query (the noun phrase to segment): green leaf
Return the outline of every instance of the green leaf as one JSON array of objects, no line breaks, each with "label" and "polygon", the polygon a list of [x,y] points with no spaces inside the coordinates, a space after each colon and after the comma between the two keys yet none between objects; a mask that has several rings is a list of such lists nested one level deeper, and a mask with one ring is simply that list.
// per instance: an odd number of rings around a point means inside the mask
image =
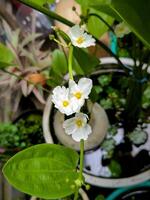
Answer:
[{"label": "green leaf", "polygon": [[46,199],[55,199],[64,197],[73,193],[74,191],[73,186],[75,185],[74,181],[78,178],[78,174],[76,170],[79,155],[74,150],[59,145],[51,144],[40,144],[26,149],[18,153],[7,162],[4,167],[3,170],[4,175],[10,184],[12,184],[14,187],[23,192],[31,195]]},{"label": "green leaf", "polygon": [[61,76],[62,76],[67,73],[67,62],[66,58],[64,54],[61,50],[57,49],[52,53],[52,68],[55,73]]},{"label": "green leaf", "polygon": [[116,161],[115,160],[111,160],[111,162],[109,166],[109,168],[111,172],[113,177],[119,177],[122,171],[121,168],[120,164]]},{"label": "green leaf", "polygon": [[90,100],[93,102],[97,102],[99,98],[99,95],[96,90],[95,87],[93,87],[90,94]]},{"label": "green leaf", "polygon": [[149,47],[150,47],[150,22],[149,24],[150,18],[149,12],[150,8],[150,1],[148,0],[139,1],[135,0],[125,0],[127,1],[121,0],[96,0],[93,4],[93,1],[90,2],[91,1],[87,0],[89,1],[88,7],[89,6],[91,6],[100,11],[102,11],[108,14],[112,15],[116,18],[120,18],[127,23],[131,30]]},{"label": "green leaf", "polygon": [[84,75],[84,72],[75,58],[74,56],[73,58],[73,64],[72,62],[73,69],[76,73],[78,75]]},{"label": "green leaf", "polygon": [[97,200],[105,200],[105,197],[103,195],[99,195],[94,199]]},{"label": "green leaf", "polygon": [[94,72],[95,67],[99,65],[100,62],[99,59],[92,55],[91,55],[84,50],[76,47],[74,47],[74,51],[73,52],[74,56],[76,59],[81,68],[84,72],[86,74],[90,74],[93,70]]},{"label": "green leaf", "polygon": [[112,78],[111,74],[110,76],[106,75],[102,75],[98,77],[98,81],[102,87],[107,86],[109,85],[112,79]]},{"label": "green leaf", "polygon": [[12,52],[4,45],[1,43],[0,44],[0,68],[4,68],[12,65],[13,59],[14,61],[14,56]]},{"label": "green leaf", "polygon": [[93,0],[95,1],[88,0],[84,1],[86,0],[76,0],[78,4],[79,3],[84,9],[87,8],[85,9],[90,8],[95,8],[95,9],[107,14],[108,15],[119,21],[121,21],[120,17],[116,14],[116,13],[110,6],[110,1],[112,0]]},{"label": "green leaf", "polygon": [[[100,37],[109,29],[108,26],[97,17],[95,16],[91,16],[88,21],[87,27],[88,25],[88,31],[93,35],[98,38]],[[113,18],[108,15],[103,13],[99,11],[97,11],[94,9],[90,9],[90,13],[95,14],[96,14],[104,19],[106,23],[107,22],[109,25],[113,25],[112,24],[114,20]]]},{"label": "green leaf", "polygon": [[31,3],[35,3],[40,6],[42,6],[46,4],[46,3],[50,3],[51,4],[55,2],[55,0],[30,0]]}]

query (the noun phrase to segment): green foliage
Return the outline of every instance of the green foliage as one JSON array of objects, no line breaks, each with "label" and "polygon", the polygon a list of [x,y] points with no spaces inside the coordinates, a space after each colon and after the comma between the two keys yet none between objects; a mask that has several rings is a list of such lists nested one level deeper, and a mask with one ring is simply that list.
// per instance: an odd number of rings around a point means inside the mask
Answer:
[{"label": "green foliage", "polygon": [[103,108],[107,110],[107,109],[111,109],[113,107],[113,103],[112,103],[111,99],[102,99],[101,101],[100,99],[100,104]]},{"label": "green foliage", "polygon": [[50,69],[49,78],[49,80],[48,78],[46,82],[47,84],[48,85],[52,87],[54,87],[58,85],[61,85],[63,80],[62,76],[60,76],[56,73],[55,73],[53,69]]},{"label": "green foliage", "polygon": [[89,54],[89,53],[82,49],[75,47],[74,46],[74,50],[73,52],[74,56],[76,59],[76,60],[85,74],[90,74],[100,63],[99,59],[94,56]]},{"label": "green foliage", "polygon": [[128,134],[128,136],[131,142],[136,145],[140,145],[145,143],[148,137],[147,132],[141,129],[135,129],[134,131]]},{"label": "green foliage", "polygon": [[139,1],[135,0],[125,0],[127,1],[121,0],[97,0],[93,1],[89,0],[84,1],[82,0],[77,0],[77,2],[84,6],[91,8],[92,7],[99,11],[103,12],[109,15],[114,17],[115,19],[119,20],[121,19],[127,23],[130,28],[150,49],[150,34],[149,36],[150,30],[150,22],[149,24],[150,18],[149,12],[150,8],[150,1],[148,0]]},{"label": "green foliage", "polygon": [[18,153],[7,162],[3,168],[3,172],[5,176],[9,183],[10,183],[16,188],[21,191],[31,195],[46,199],[55,199],[59,198],[64,197],[73,193],[75,189],[75,181],[78,177],[78,173],[76,171],[78,160],[78,154],[74,150],[59,145],[51,144],[40,144],[29,148]]},{"label": "green foliage", "polygon": [[[50,3],[51,4],[55,2],[55,0],[30,0],[30,2],[34,3],[40,6],[42,6],[46,4],[46,3]],[[29,0],[27,0],[27,1],[28,1]]]},{"label": "green foliage", "polygon": [[31,146],[31,145],[40,143],[44,142],[42,126],[42,116],[39,114],[30,114],[24,118],[20,119],[16,124],[16,125],[18,129],[18,135],[20,135],[20,141],[23,141],[26,147]]},{"label": "green foliage", "polygon": [[103,74],[99,76],[98,76],[95,82],[95,84],[92,90],[92,92],[90,96],[93,102],[94,100],[98,102],[99,102],[102,107],[107,110],[112,109],[116,109],[116,111],[118,111],[124,109],[126,101],[126,93],[128,86],[128,78],[126,77],[119,76],[116,74]]},{"label": "green foliage", "polygon": [[94,199],[97,200],[105,200],[105,197],[103,195],[99,195]]},{"label": "green foliage", "polygon": [[146,109],[150,107],[150,85],[149,83],[144,91],[142,99],[142,106],[145,110]]},{"label": "green foliage", "polygon": [[42,132],[42,116],[40,115],[35,114],[31,114],[24,119],[20,119],[16,124],[8,123],[0,123],[0,147],[2,147],[6,149],[6,151],[12,151],[16,148],[19,150],[26,147],[31,146],[31,145],[44,142],[44,140]]},{"label": "green foliage", "polygon": [[111,125],[108,130],[108,134],[113,137],[114,136],[117,134],[118,128],[117,126],[113,125]]},{"label": "green foliage", "polygon": [[2,69],[6,67],[14,65],[12,63],[14,59],[14,55],[12,53],[6,46],[1,43],[0,44],[0,69]]},{"label": "green foliage", "polygon": [[61,76],[67,73],[67,60],[64,54],[61,50],[57,49],[52,53],[52,68],[54,72],[60,76]]},{"label": "green foliage", "polygon": [[97,102],[99,99],[99,90],[100,92],[99,86],[93,86],[92,90],[91,91],[90,96],[89,96],[91,101],[93,102]]},{"label": "green foliage", "polygon": [[101,148],[108,152],[114,150],[116,142],[115,141],[113,138],[108,138],[110,139],[105,139],[101,146]]},{"label": "green foliage", "polygon": [[104,158],[107,159],[111,159],[113,157],[115,148],[116,146],[116,142],[113,137],[117,134],[118,127],[114,125],[113,125],[109,127],[108,132],[108,137],[106,137],[101,145],[101,148],[107,152],[108,153],[104,155]]},{"label": "green foliage", "polygon": [[[88,26],[88,31],[93,35],[98,38],[102,36],[109,28],[106,24],[97,17],[96,16],[92,16],[88,19],[87,28]],[[107,23],[111,26],[114,20],[113,18],[106,14],[96,10],[92,8],[91,10],[90,8],[90,13],[95,14],[99,16]]]},{"label": "green foliage", "polygon": [[98,77],[98,81],[102,87],[109,85],[112,80],[112,75],[102,75]]},{"label": "green foliage", "polygon": [[[68,70],[68,66],[67,59],[64,53],[60,50],[56,49],[52,54],[52,66],[50,70],[49,77],[50,75],[50,79],[47,80],[47,84],[53,87],[58,86],[56,85],[61,85],[65,75],[67,74]],[[81,75],[85,74],[84,73],[80,66],[74,57],[73,58],[73,70],[77,73],[75,74]]]},{"label": "green foliage", "polygon": [[13,146],[17,146],[17,145],[19,141],[19,136],[17,136],[17,132],[18,130],[16,126],[10,123],[0,123],[0,147],[6,148],[5,147],[9,148]]},{"label": "green foliage", "polygon": [[110,165],[109,163],[109,168],[112,174],[112,177],[119,177],[122,171],[121,168],[120,164],[116,161],[115,160],[111,160]]},{"label": "green foliage", "polygon": [[102,92],[103,90],[103,88],[102,87],[98,85],[94,85],[93,87],[96,93],[98,94]]},{"label": "green foliage", "polygon": [[50,70],[49,77],[50,75],[50,79],[47,80],[47,84],[53,87],[57,86],[55,85],[59,85],[61,84],[63,80],[63,76],[67,73],[67,60],[64,53],[58,49],[57,49],[53,51],[52,56],[52,66]]}]

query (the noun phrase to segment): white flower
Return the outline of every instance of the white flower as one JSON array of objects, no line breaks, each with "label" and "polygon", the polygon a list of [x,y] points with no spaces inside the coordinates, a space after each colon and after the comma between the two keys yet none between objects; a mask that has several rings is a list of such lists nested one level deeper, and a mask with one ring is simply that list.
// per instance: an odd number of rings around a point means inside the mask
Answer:
[{"label": "white flower", "polygon": [[66,134],[71,135],[72,135],[72,137],[76,142],[80,142],[81,139],[86,140],[87,140],[88,136],[88,135],[92,133],[91,126],[88,124],[87,123],[88,116],[86,114],[80,113],[76,113],[75,117],[65,120],[63,124],[63,128],[65,129]]},{"label": "white flower", "polygon": [[68,89],[63,86],[62,87],[60,86],[56,86],[58,87],[54,88],[52,96],[52,101],[55,105],[56,108],[62,113],[67,114],[65,115],[70,115],[74,113],[74,111],[72,109],[72,105],[73,101],[70,101],[69,96],[69,89]]},{"label": "white flower", "polygon": [[78,83],[79,84],[74,83],[76,82],[72,80],[69,81],[69,91],[71,100],[75,103],[73,103],[73,108],[74,112],[79,112],[79,111],[83,105],[85,101],[85,99],[88,99],[88,95],[90,94],[92,87],[92,80],[88,78],[81,78]]},{"label": "white flower", "polygon": [[71,27],[68,34],[70,38],[73,45],[81,48],[85,48],[90,46],[94,46],[95,44],[95,39],[90,35],[85,32],[84,31],[83,29],[78,26],[80,25],[76,25],[72,27]]},{"label": "white flower", "polygon": [[115,29],[115,33],[118,38],[121,38],[125,35],[130,33],[131,32],[129,28],[128,27],[125,22],[121,22],[120,24],[116,25]]}]

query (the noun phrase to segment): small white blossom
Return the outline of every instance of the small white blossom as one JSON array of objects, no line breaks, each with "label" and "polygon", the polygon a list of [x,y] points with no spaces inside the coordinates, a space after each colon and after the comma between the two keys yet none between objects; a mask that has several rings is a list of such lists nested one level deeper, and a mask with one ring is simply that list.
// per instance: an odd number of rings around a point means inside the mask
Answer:
[{"label": "small white blossom", "polygon": [[92,87],[92,80],[88,78],[81,78],[78,83],[79,84],[74,83],[76,82],[72,80],[69,81],[69,88],[70,96],[73,102],[74,102],[73,107],[74,112],[79,112],[79,111],[83,105],[85,101],[85,99],[88,99],[88,95],[90,94]]},{"label": "small white blossom", "polygon": [[88,116],[86,114],[80,113],[76,113],[75,117],[65,120],[63,124],[63,128],[65,129],[66,134],[71,135],[72,135],[72,137],[76,142],[80,142],[81,139],[86,140],[87,140],[88,136],[92,133],[91,126],[88,124],[87,123]]},{"label": "small white blossom", "polygon": [[62,113],[67,114],[65,115],[70,115],[74,113],[72,109],[72,105],[73,101],[70,101],[69,96],[69,89],[64,87],[65,86],[60,87],[62,86],[56,86],[58,87],[54,88],[52,96],[52,101],[57,109]]},{"label": "small white blossom", "polygon": [[71,27],[68,34],[70,38],[73,45],[81,48],[85,48],[90,46],[94,46],[95,44],[95,39],[90,35],[85,32],[84,29],[80,28],[79,25],[74,25],[76,26]]},{"label": "small white blossom", "polygon": [[121,38],[125,36],[123,35],[129,34],[131,32],[129,28],[128,27],[125,22],[121,22],[120,24],[116,25],[115,29],[115,33],[118,38]]}]

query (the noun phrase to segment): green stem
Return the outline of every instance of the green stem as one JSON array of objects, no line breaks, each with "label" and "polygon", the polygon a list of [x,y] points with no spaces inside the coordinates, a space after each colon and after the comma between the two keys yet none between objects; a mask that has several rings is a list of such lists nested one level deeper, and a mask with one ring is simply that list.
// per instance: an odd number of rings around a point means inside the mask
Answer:
[{"label": "green stem", "polygon": [[79,177],[81,181],[83,178],[83,169],[84,155],[84,141],[85,140],[81,139],[80,144],[80,168]]},{"label": "green stem", "polygon": [[75,192],[74,199],[75,200],[79,199],[78,198],[79,188],[77,188]]},{"label": "green stem", "polygon": [[68,65],[69,77],[72,81],[73,80],[73,76],[72,65],[73,51],[73,47],[74,46],[70,45],[69,50],[68,63]]},{"label": "green stem", "polygon": [[[80,169],[79,174],[79,182],[80,180],[82,185],[83,183],[83,170],[84,156],[84,141],[82,138],[80,141],[80,166],[79,171]],[[78,199],[78,195],[80,187],[78,186],[76,189],[74,197],[74,200],[77,200]]]}]

